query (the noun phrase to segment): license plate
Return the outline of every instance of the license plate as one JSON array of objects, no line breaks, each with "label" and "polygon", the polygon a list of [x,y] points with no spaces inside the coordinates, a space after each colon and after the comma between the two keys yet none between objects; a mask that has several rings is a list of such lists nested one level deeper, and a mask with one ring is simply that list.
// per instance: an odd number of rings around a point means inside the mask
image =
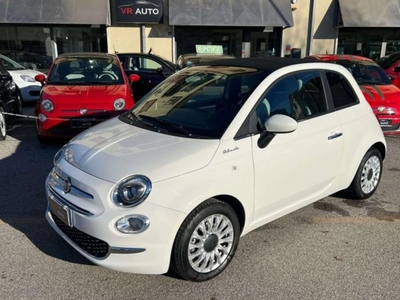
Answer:
[{"label": "license plate", "polygon": [[379,119],[380,126],[383,127],[388,127],[392,126],[392,120],[385,119],[381,119],[380,121]]},{"label": "license plate", "polygon": [[71,120],[71,126],[74,128],[87,128],[95,125],[96,123],[97,125],[97,119],[92,118],[90,119],[75,119]]},{"label": "license plate", "polygon": [[67,225],[71,227],[72,227],[71,215],[70,211],[67,207],[60,204],[51,196],[50,196],[49,200],[50,210],[58,217]]}]

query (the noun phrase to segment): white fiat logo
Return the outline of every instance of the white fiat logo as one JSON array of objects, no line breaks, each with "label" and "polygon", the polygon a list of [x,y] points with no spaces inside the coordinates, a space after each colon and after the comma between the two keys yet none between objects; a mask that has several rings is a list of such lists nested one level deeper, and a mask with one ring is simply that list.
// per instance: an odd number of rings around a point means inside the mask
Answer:
[{"label": "white fiat logo", "polygon": [[81,115],[86,115],[88,110],[85,108],[81,108],[79,112],[80,112]]}]

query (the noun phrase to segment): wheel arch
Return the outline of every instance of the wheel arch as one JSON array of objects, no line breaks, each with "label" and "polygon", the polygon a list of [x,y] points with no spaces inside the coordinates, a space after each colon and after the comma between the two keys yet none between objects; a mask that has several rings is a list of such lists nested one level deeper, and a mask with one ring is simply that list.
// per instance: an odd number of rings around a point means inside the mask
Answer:
[{"label": "wheel arch", "polygon": [[246,215],[244,207],[240,201],[236,198],[230,195],[217,195],[210,198],[216,199],[227,204],[227,205],[231,206],[234,211],[235,211],[237,216],[239,220],[240,228],[240,232],[242,232],[244,228],[246,220]]},{"label": "wheel arch", "polygon": [[371,148],[375,148],[376,149],[381,153],[382,159],[383,160],[385,159],[386,153],[386,149],[385,145],[381,142],[379,142],[375,143],[375,144],[371,146]]}]

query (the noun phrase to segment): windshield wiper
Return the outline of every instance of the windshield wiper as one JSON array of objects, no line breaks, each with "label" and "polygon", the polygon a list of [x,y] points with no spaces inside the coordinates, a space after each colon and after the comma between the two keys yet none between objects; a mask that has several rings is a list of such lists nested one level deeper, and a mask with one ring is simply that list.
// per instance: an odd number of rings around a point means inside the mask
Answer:
[{"label": "windshield wiper", "polygon": [[190,136],[191,136],[191,134],[188,130],[184,129],[181,125],[175,124],[177,123],[172,122],[162,119],[145,115],[140,114],[139,117],[139,118],[143,119],[147,119],[152,121],[156,121],[157,123],[169,126],[179,132],[185,135]]}]

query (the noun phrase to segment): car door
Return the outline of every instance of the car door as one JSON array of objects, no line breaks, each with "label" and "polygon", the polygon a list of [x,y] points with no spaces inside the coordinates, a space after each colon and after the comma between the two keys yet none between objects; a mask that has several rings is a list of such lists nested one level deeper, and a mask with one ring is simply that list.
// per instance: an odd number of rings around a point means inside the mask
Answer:
[{"label": "car door", "polygon": [[15,91],[15,87],[11,76],[7,71],[1,61],[0,62],[0,101],[2,104],[6,112],[11,112],[13,108],[13,103]]},{"label": "car door", "polygon": [[[317,71],[303,71],[279,79],[265,94],[258,105],[256,111],[260,133],[252,136],[253,155],[255,178],[255,207],[254,222],[270,217],[272,219],[330,194],[329,189],[337,176],[341,166],[343,146],[342,130],[339,118],[329,111],[321,73]],[[283,134],[276,134],[265,148],[260,141],[265,132],[263,125],[266,119],[275,114],[282,114],[290,116],[298,121],[298,127],[294,132]]]},{"label": "car door", "polygon": [[118,54],[119,57],[125,72],[128,78],[131,74],[135,74],[139,76],[139,80],[131,83],[133,94],[135,101],[137,101],[153,88],[174,72],[168,65],[155,57],[149,55],[139,54]]}]

